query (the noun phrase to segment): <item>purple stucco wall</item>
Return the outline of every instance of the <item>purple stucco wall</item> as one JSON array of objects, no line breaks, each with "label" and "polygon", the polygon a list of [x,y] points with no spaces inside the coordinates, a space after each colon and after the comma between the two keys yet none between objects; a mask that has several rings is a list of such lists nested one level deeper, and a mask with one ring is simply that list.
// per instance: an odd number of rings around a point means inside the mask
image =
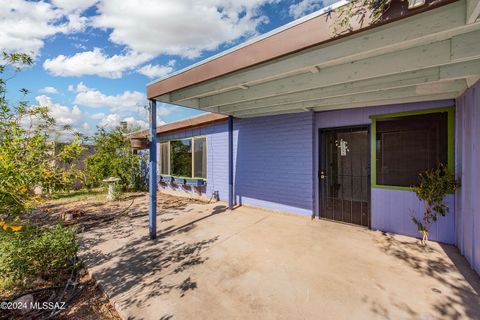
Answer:
[{"label": "purple stucco wall", "polygon": [[471,264],[474,269],[480,274],[480,141],[480,82],[477,82],[474,86],[467,90],[461,97],[457,99],[456,120],[456,175],[461,181],[461,186],[457,192],[456,196],[457,226],[457,236],[456,243],[459,249]]},{"label": "purple stucco wall", "polygon": [[[409,191],[372,188],[371,193],[371,228],[380,230],[418,237],[419,235],[415,225],[412,222],[411,216],[414,215],[420,216],[423,211],[423,204],[419,201],[414,192]],[[322,112],[316,114],[315,124],[316,130],[315,140],[318,141],[318,129],[323,128],[327,128],[360,125],[370,125],[371,121],[370,116],[384,114],[426,109],[440,108],[454,105],[454,100],[437,101],[401,104],[338,110],[334,111]],[[454,195],[447,197],[446,201],[450,208],[449,212],[445,218],[441,218],[431,229],[431,233],[429,239],[452,244],[455,243],[455,220]],[[318,177],[315,182],[316,205],[318,202]],[[318,148],[315,148],[316,159],[318,159]],[[317,215],[318,213],[318,208],[314,208]]]}]

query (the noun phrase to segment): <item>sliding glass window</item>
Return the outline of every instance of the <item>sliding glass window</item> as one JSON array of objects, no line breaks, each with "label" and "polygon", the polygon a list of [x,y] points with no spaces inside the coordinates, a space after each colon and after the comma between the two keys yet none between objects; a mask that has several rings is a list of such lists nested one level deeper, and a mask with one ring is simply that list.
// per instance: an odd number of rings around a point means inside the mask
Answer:
[{"label": "sliding glass window", "polygon": [[162,175],[168,175],[170,174],[169,161],[169,142],[161,142],[160,145],[159,169],[159,173]]},{"label": "sliding glass window", "polygon": [[202,137],[193,139],[194,145],[194,178],[201,178],[205,179],[207,170],[207,156],[206,137]]},{"label": "sliding glass window", "polygon": [[173,176],[184,177],[192,177],[192,139],[183,139],[181,140],[176,140],[170,141],[170,159],[171,173]]},{"label": "sliding glass window", "polygon": [[189,178],[206,179],[207,175],[207,143],[205,137],[194,137],[185,139],[173,140],[162,142],[160,144],[159,171],[161,175],[171,175],[176,177]]}]

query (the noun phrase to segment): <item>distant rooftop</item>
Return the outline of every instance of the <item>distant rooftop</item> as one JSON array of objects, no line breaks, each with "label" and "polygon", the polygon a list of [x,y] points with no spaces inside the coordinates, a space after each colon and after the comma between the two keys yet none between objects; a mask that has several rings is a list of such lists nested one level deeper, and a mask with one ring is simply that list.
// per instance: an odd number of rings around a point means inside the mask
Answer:
[{"label": "distant rooftop", "polygon": [[[157,127],[157,135],[163,133],[171,132],[184,129],[197,127],[212,123],[221,121],[226,120],[228,116],[212,113],[208,113],[178,121],[162,125]],[[147,138],[149,133],[148,129],[137,131],[132,133],[127,136],[130,138]]]}]

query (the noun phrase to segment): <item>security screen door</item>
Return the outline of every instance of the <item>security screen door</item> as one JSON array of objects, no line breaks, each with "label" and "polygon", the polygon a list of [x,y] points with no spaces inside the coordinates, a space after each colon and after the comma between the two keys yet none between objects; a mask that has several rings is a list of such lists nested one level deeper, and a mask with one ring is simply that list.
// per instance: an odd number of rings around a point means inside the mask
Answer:
[{"label": "security screen door", "polygon": [[320,218],[344,222],[369,227],[370,223],[370,174],[369,131],[368,127],[353,127],[347,128],[320,130],[320,141],[319,145],[320,163],[319,177],[320,203]]}]

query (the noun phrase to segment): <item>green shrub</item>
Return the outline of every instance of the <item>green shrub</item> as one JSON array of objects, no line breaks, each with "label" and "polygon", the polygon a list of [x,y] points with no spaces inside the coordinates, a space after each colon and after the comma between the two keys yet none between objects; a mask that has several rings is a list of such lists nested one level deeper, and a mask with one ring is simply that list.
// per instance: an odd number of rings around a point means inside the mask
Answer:
[{"label": "green shrub", "polygon": [[29,211],[41,202],[41,198],[33,194],[35,187],[42,187],[43,191],[56,191],[71,187],[78,176],[79,157],[85,149],[82,145],[82,137],[75,135],[70,144],[63,144],[62,150],[55,150],[57,145],[54,141],[54,134],[64,134],[72,129],[67,126],[58,126],[47,106],[31,106],[27,98],[28,90],[20,89],[22,100],[17,103],[11,103],[5,96],[8,81],[23,68],[33,64],[33,60],[27,54],[9,54],[0,52],[0,215],[17,216]]},{"label": "green shrub", "polygon": [[20,286],[25,284],[30,278],[40,277],[44,279],[51,279],[58,275],[59,271],[71,269],[73,266],[72,262],[74,257],[77,253],[79,248],[74,230],[71,228],[58,225],[53,228],[46,228],[40,231],[36,228],[28,228],[20,232],[4,230],[0,230],[0,286]]},{"label": "green shrub", "polygon": [[417,227],[420,234],[422,234],[422,244],[425,245],[428,240],[429,230],[430,224],[437,221],[439,216],[445,216],[449,209],[447,205],[444,203],[444,199],[447,194],[452,193],[460,186],[459,181],[455,179],[454,174],[448,171],[448,169],[441,164],[438,168],[425,171],[419,175],[420,179],[420,185],[413,188],[418,198],[425,203],[425,208],[422,220],[412,217],[412,221]]},{"label": "green shrub", "polygon": [[132,153],[129,140],[125,138],[126,130],[120,126],[112,130],[108,130],[100,127],[93,137],[96,152],[86,159],[86,178],[85,185],[90,188],[97,187],[106,185],[101,181],[110,177],[115,177],[121,179],[118,183],[122,191],[131,190],[140,191],[146,189],[146,181],[142,169],[142,161],[145,162],[145,156]]}]

